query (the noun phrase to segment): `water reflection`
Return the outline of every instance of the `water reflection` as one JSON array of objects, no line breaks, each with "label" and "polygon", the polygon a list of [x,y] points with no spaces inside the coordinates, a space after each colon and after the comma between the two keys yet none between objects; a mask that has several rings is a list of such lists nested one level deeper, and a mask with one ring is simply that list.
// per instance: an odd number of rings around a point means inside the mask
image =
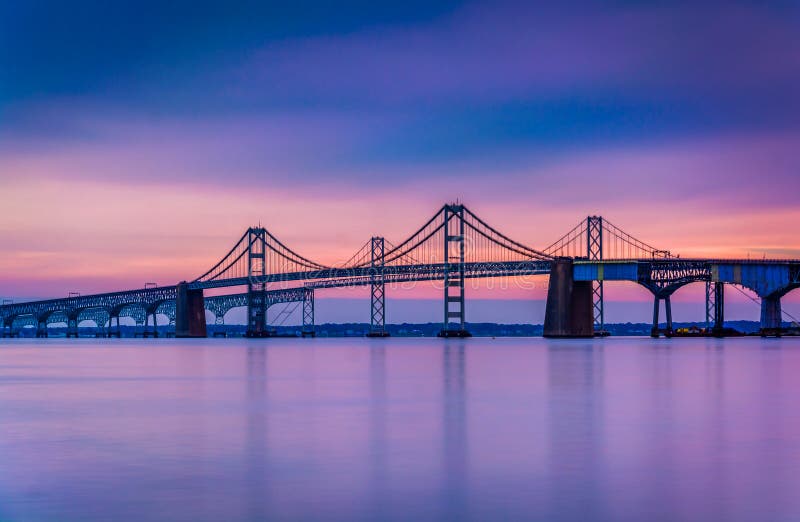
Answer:
[{"label": "water reflection", "polygon": [[556,344],[549,345],[547,353],[549,393],[548,410],[549,442],[549,467],[550,475],[548,483],[550,493],[549,510],[547,518],[569,520],[603,519],[607,517],[604,495],[602,473],[605,466],[604,395],[603,348],[594,343],[566,344]]},{"label": "water reflection", "polygon": [[245,413],[246,432],[245,437],[245,450],[241,455],[244,460],[243,467],[245,471],[243,484],[246,489],[247,516],[248,520],[267,520],[269,513],[270,479],[267,468],[268,456],[268,416],[267,385],[268,381],[267,364],[269,351],[263,346],[251,346],[246,349],[246,377],[245,381],[248,406]]},{"label": "water reflection", "polygon": [[442,421],[443,447],[442,455],[443,459],[444,497],[443,495],[445,518],[452,520],[463,520],[467,513],[468,456],[467,419],[466,352],[464,341],[447,341],[442,351],[443,387],[442,403],[443,407]]},{"label": "water reflection", "polygon": [[386,350],[383,339],[376,339],[374,343],[369,346],[369,381],[370,389],[369,412],[369,431],[370,451],[369,460],[370,472],[369,476],[370,504],[371,511],[377,516],[381,515],[382,507],[382,499],[386,498],[389,488],[389,455],[387,420],[387,389]]},{"label": "water reflection", "polygon": [[266,342],[151,340],[13,342],[0,347],[0,521],[169,520],[206,521],[229,520],[577,520],[624,522],[690,520],[797,520],[800,513],[800,416],[795,405],[800,393],[800,343],[796,340],[683,340],[671,343],[647,339],[606,339],[601,341],[487,340],[454,341],[393,339],[382,343],[359,340],[270,340]]}]

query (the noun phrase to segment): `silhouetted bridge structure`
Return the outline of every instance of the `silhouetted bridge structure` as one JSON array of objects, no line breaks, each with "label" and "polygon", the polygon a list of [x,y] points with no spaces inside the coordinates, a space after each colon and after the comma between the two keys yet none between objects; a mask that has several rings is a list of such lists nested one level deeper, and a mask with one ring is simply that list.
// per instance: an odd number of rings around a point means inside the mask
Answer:
[{"label": "silhouetted bridge structure", "polygon": [[[590,216],[550,246],[538,250],[510,238],[458,203],[444,206],[408,238],[394,246],[382,237],[372,237],[347,262],[331,267],[296,253],[263,227],[249,228],[222,259],[198,278],[175,285],[20,303],[5,303],[0,308],[3,337],[16,336],[24,326],[34,326],[37,336],[47,337],[49,324],[67,323],[67,336],[77,336],[79,322],[94,321],[102,335],[119,335],[120,316],[128,316],[144,326],[144,335],[157,335],[157,315],[167,316],[178,337],[206,337],[206,310],[212,311],[218,325],[227,311],[236,307],[247,308],[247,336],[268,337],[273,331],[267,321],[267,308],[281,302],[302,305],[302,334],[314,335],[314,291],[319,288],[370,286],[370,334],[385,337],[385,293],[387,284],[420,281],[441,281],[443,296],[441,337],[468,337],[465,319],[465,281],[469,279],[549,275],[544,334],[550,337],[588,337],[604,331],[604,281],[631,281],[646,287],[654,296],[652,335],[672,335],[671,295],[684,285],[700,282],[706,285],[706,323],[718,333],[724,328],[724,285],[737,285],[751,290],[760,298],[762,334],[779,334],[782,325],[781,296],[800,286],[800,260],[684,259],[645,243],[598,216]],[[203,291],[239,287],[242,292],[206,297]],[[660,303],[664,303],[666,326],[660,327]]]}]

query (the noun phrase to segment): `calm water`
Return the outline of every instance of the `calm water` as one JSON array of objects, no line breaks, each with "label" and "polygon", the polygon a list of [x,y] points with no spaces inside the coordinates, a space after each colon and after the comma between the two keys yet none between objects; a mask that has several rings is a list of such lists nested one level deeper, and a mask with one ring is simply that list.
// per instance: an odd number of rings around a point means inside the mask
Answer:
[{"label": "calm water", "polygon": [[769,521],[800,520],[800,342],[789,339],[678,340],[622,339],[550,342],[540,339],[288,340],[51,340],[7,340],[0,343],[0,521],[182,520],[191,521],[264,520],[589,520],[640,521],[679,520]]}]

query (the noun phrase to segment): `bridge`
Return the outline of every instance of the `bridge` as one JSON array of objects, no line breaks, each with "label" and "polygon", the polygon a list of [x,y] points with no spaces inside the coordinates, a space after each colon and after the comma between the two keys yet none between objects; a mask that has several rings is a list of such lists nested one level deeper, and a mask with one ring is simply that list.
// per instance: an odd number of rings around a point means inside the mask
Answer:
[{"label": "bridge", "polygon": [[[263,227],[250,227],[220,260],[199,277],[175,285],[0,305],[0,321],[3,337],[18,336],[22,327],[33,326],[38,337],[47,337],[49,324],[66,323],[68,337],[77,337],[79,322],[93,320],[103,335],[120,336],[120,317],[131,317],[144,327],[144,335],[158,336],[157,315],[167,316],[179,337],[203,337],[207,335],[205,311],[211,311],[218,325],[228,310],[239,306],[247,309],[247,337],[268,337],[274,332],[268,322],[267,308],[279,303],[302,303],[303,335],[314,335],[314,291],[318,288],[370,286],[370,336],[385,336],[386,284],[419,281],[439,281],[443,287],[441,337],[467,337],[465,281],[469,279],[549,275],[544,335],[550,337],[589,337],[604,331],[604,281],[630,281],[643,286],[654,295],[652,336],[674,334],[670,298],[677,289],[692,283],[706,284],[706,324],[717,333],[723,332],[725,285],[734,285],[752,290],[760,299],[762,335],[779,335],[782,325],[781,296],[800,286],[800,260],[685,259],[641,241],[601,217],[589,216],[551,245],[537,250],[505,235],[461,204],[446,204],[404,241],[394,244],[382,237],[371,237],[348,261],[336,266],[325,265],[296,253]],[[236,288],[245,290],[226,295],[205,296],[204,291]],[[666,321],[661,329],[660,308],[663,302]]]}]

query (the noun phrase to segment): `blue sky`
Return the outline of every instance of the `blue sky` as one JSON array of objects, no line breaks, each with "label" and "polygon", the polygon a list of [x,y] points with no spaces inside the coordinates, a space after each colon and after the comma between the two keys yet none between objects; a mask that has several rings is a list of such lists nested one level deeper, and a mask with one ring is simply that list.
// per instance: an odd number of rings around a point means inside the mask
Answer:
[{"label": "blue sky", "polygon": [[325,262],[345,258],[374,233],[399,241],[445,201],[459,198],[510,235],[532,246],[545,246],[588,214],[601,214],[653,244],[685,255],[800,256],[796,227],[800,212],[796,199],[800,143],[800,6],[795,2],[409,2],[392,5],[376,2],[75,2],[31,1],[0,4],[0,176],[7,207],[0,229],[4,255],[0,265],[0,296],[47,296],[112,289],[154,280],[169,284],[201,272],[248,226],[261,221],[300,252]]}]

